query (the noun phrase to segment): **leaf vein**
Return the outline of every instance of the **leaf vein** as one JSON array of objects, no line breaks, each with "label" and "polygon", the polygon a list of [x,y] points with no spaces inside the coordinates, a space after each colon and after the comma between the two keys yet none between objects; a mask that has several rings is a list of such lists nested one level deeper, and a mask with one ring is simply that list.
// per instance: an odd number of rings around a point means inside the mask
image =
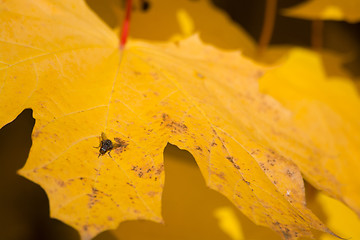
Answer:
[{"label": "leaf vein", "polygon": [[33,172],[34,171],[36,171],[38,169],[43,168],[47,166],[55,161],[64,154],[68,151],[74,146],[77,144],[81,143],[83,141],[91,138],[98,137],[98,135],[93,135],[85,137],[84,137],[73,142],[66,148],[51,160],[48,162],[38,167],[34,168]]}]

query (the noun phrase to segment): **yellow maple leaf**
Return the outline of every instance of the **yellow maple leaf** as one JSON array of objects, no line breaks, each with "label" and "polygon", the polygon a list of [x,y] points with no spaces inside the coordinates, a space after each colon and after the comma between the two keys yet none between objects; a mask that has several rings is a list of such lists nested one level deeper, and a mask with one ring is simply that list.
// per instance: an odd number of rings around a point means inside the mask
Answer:
[{"label": "yellow maple leaf", "polygon": [[[164,220],[166,224],[157,224],[147,221],[129,221],[122,224],[115,230],[110,233],[120,239],[225,239],[227,234],[231,240],[244,239],[261,240],[266,239],[272,240],[281,239],[276,234],[263,227],[257,226],[250,221],[233,207],[229,201],[215,192],[207,188],[194,159],[189,153],[182,151],[171,145],[166,147],[164,154],[165,170],[166,174],[165,185],[163,194],[162,205]],[[360,221],[355,213],[338,201],[329,197],[324,194],[317,191],[307,183],[306,190],[307,206],[329,226],[342,236],[349,238],[356,239],[360,238]],[[339,239],[334,236],[325,233],[315,235],[315,239],[326,240],[334,240]]]},{"label": "yellow maple leaf", "polygon": [[278,235],[265,227],[257,226],[237,210],[228,199],[207,187],[205,182],[193,157],[187,151],[181,151],[174,146],[169,145],[165,148],[164,155],[165,170],[166,176],[162,202],[162,213],[164,218],[165,224],[158,224],[148,221],[128,221],[123,223],[114,231],[110,231],[110,234],[115,236],[119,239],[142,239],[155,240],[168,239],[179,240],[186,239],[190,240],[194,239],[230,239],[234,240],[243,239],[253,239],[260,240],[262,239],[275,240],[281,239]]},{"label": "yellow maple leaf", "polygon": [[[299,127],[293,123],[293,113],[272,98],[259,92],[257,79],[265,73],[265,69],[240,56],[239,52],[223,52],[212,47],[203,45],[196,36],[175,44],[155,44],[131,40],[124,51],[120,54],[115,34],[98,20],[82,1],[43,1],[39,2],[13,1],[0,4],[0,21],[2,32],[0,45],[2,66],[0,103],[4,110],[0,114],[1,126],[10,121],[24,108],[33,108],[36,121],[33,134],[33,143],[27,163],[19,173],[42,185],[49,197],[52,217],[58,218],[76,228],[84,239],[89,239],[101,231],[115,227],[122,221],[132,219],[146,219],[161,222],[160,203],[164,178],[162,153],[167,141],[193,153],[208,186],[227,196],[240,210],[257,224],[270,227],[288,239],[311,235],[311,229],[330,232],[305,205],[304,188],[300,171],[290,159],[297,163],[307,156],[295,156],[276,145],[280,140],[279,130],[292,136],[300,134],[307,125]],[[123,144],[111,152],[112,156],[99,154],[99,150],[94,148],[103,131],[111,142],[118,138]],[[307,152],[319,146],[303,146],[295,143],[288,150]]]},{"label": "yellow maple leaf", "polygon": [[321,19],[324,20],[328,20],[347,21],[351,23],[359,22],[360,16],[358,9],[360,9],[360,0],[346,0],[342,1],[332,0],[310,0],[306,2],[294,7],[287,9],[283,11],[284,15],[300,18],[312,20],[317,20]]},{"label": "yellow maple leaf", "polygon": [[[303,130],[295,135],[279,138],[277,143],[279,151],[294,161],[311,184],[344,202],[360,215],[360,197],[357,193],[360,188],[360,180],[355,177],[360,165],[358,160],[360,153],[360,139],[358,135],[360,131],[360,99],[353,82],[347,79],[334,77],[327,79],[321,64],[321,57],[317,54],[308,50],[300,49],[293,49],[282,66],[271,70],[260,80],[260,87],[263,92],[270,94],[280,101],[294,114],[293,123]],[[293,148],[295,142],[299,144],[308,145],[307,152],[301,152]],[[305,157],[300,161],[299,156]],[[286,134],[287,130],[283,130],[283,134]]]}]

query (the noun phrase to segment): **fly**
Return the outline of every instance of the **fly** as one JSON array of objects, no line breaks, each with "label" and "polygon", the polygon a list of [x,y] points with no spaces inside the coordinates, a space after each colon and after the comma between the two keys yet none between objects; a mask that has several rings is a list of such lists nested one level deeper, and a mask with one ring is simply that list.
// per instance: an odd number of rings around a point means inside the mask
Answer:
[{"label": "fly", "polygon": [[106,136],[104,132],[102,132],[101,135],[100,139],[99,137],[100,142],[99,146],[95,148],[100,148],[98,158],[106,153],[108,153],[110,157],[112,156],[110,154],[111,150],[121,147],[126,147],[127,145],[126,143],[118,138],[115,138],[116,143],[114,143],[109,139]]}]

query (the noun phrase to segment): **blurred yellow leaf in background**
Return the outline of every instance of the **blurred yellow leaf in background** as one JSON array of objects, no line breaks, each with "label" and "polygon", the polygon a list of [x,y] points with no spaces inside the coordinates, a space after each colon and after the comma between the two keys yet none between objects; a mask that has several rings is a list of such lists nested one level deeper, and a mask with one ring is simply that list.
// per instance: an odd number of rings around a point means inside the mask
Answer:
[{"label": "blurred yellow leaf in background", "polygon": [[360,133],[360,99],[353,82],[349,80],[334,78],[327,79],[321,64],[321,57],[311,51],[300,49],[294,49],[280,67],[275,67],[267,73],[260,81],[260,88],[265,93],[271,94],[293,112],[295,125],[299,126],[304,131],[293,136],[293,141],[306,145],[311,142],[311,147],[303,160],[297,161],[300,152],[291,150],[290,136],[278,140],[285,140],[281,145],[282,151],[286,151],[301,170],[307,180],[314,186],[343,201],[360,214],[360,195],[356,193],[360,188],[360,178],[353,178],[360,167],[359,157],[360,153],[360,136],[356,133]]},{"label": "blurred yellow leaf in background", "polygon": [[344,0],[340,1],[334,0],[308,0],[308,1],[299,5],[290,8],[283,11],[286,16],[301,18],[312,20],[326,20],[347,21],[353,23],[360,21],[360,11],[359,13],[360,5],[360,0]]},{"label": "blurred yellow leaf in background", "polygon": [[[196,33],[198,33],[202,41],[209,43],[223,49],[239,49],[246,56],[255,54],[255,45],[254,41],[248,33],[238,24],[233,21],[222,11],[215,7],[210,0],[201,0],[197,1],[181,0],[172,1],[164,0],[150,0],[151,8],[147,11],[140,11],[136,1],[135,2],[135,10],[132,14],[132,18],[131,22],[130,35],[133,38],[145,39],[149,41],[162,41],[177,40],[184,39]],[[109,19],[109,13],[102,10],[104,3],[100,4],[98,0],[88,0],[89,4],[97,10],[101,17]],[[121,22],[124,15],[124,9],[119,9],[119,5],[115,11]],[[112,0],[106,0],[110,6],[116,6],[116,1]],[[110,19],[106,22],[111,23],[115,21]]]}]

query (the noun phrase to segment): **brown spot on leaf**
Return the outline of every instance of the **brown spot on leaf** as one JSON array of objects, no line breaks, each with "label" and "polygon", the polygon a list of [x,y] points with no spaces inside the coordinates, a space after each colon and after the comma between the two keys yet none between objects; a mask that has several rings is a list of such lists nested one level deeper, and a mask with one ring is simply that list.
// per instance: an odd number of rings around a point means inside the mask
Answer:
[{"label": "brown spot on leaf", "polygon": [[162,121],[161,124],[168,128],[170,128],[173,133],[183,133],[187,131],[187,126],[185,124],[172,120],[168,114],[163,113],[162,116],[163,123]]},{"label": "brown spot on leaf", "polygon": [[219,177],[220,179],[225,180],[225,176],[224,172],[213,172],[211,173]]},{"label": "brown spot on leaf", "polygon": [[65,185],[66,185],[64,181],[60,180],[58,180],[56,181],[59,186],[61,187],[65,187]]},{"label": "brown spot on leaf", "polygon": [[92,187],[92,193],[94,194],[98,193],[99,190],[94,187]]},{"label": "brown spot on leaf", "polygon": [[92,187],[92,193],[88,194],[88,195],[90,199],[89,198],[88,208],[90,208],[91,209],[93,205],[97,202],[99,201],[97,200],[96,200],[98,192],[100,191],[94,187]]},{"label": "brown spot on leaf", "polygon": [[195,74],[198,78],[203,79],[205,78],[204,75],[196,71],[195,70]]},{"label": "brown spot on leaf", "polygon": [[268,170],[269,172],[269,168],[266,167],[264,163],[260,162],[259,165],[263,171],[267,172]]},{"label": "brown spot on leaf", "polygon": [[129,144],[125,141],[119,138],[114,138],[115,142],[114,146],[116,154],[117,152],[118,154],[123,152],[124,150],[125,152],[128,145]]},{"label": "brown spot on leaf", "polygon": [[158,169],[157,169],[155,173],[156,175],[160,175],[164,169],[164,165],[162,163]]},{"label": "brown spot on leaf", "polygon": [[128,182],[125,183],[131,187],[135,188],[135,187],[132,183]]},{"label": "brown spot on leaf", "polygon": [[250,154],[252,155],[256,155],[260,153],[260,149],[255,149],[253,150],[252,150]]},{"label": "brown spot on leaf", "polygon": [[147,196],[154,197],[157,193],[157,192],[151,191],[147,193],[149,195]]},{"label": "brown spot on leaf", "polygon": [[268,164],[272,165],[270,166],[275,166],[276,160],[274,157],[268,154],[266,155]]},{"label": "brown spot on leaf", "polygon": [[32,138],[37,138],[40,133],[41,135],[41,131],[39,130],[35,131],[34,131],[32,135]]},{"label": "brown spot on leaf", "polygon": [[236,169],[240,169],[240,168],[235,162],[233,157],[231,156],[227,156],[229,157],[226,157],[233,165]]},{"label": "brown spot on leaf", "polygon": [[289,229],[287,228],[286,227],[284,231],[282,231],[282,233],[284,237],[284,239],[293,239],[293,237]]},{"label": "brown spot on leaf", "polygon": [[245,180],[246,179],[241,179],[248,185],[250,185],[250,182]]},{"label": "brown spot on leaf", "polygon": [[201,151],[202,151],[202,148],[199,146],[198,146],[194,149]]},{"label": "brown spot on leaf", "polygon": [[143,172],[140,171],[138,174],[139,177],[141,178],[143,176]]},{"label": "brown spot on leaf", "polygon": [[137,165],[135,166],[133,165],[131,169],[132,171],[136,171],[138,167]]}]

